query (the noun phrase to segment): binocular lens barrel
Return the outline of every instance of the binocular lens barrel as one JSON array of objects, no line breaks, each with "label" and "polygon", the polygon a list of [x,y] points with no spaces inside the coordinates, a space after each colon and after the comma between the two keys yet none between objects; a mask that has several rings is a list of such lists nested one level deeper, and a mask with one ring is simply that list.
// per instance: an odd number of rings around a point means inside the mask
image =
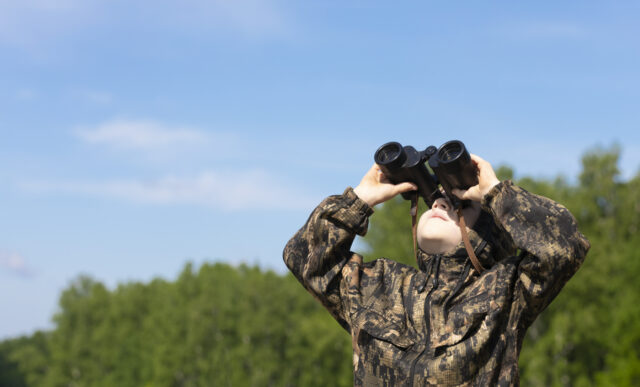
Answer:
[{"label": "binocular lens barrel", "polygon": [[452,202],[457,200],[452,191],[454,188],[467,189],[472,186],[478,184],[476,167],[472,162],[469,154],[464,144],[460,141],[456,140],[452,140],[442,145],[438,150],[436,157],[429,159],[429,165],[438,178],[440,183]]},{"label": "binocular lens barrel", "polygon": [[465,149],[461,142],[457,141],[450,141],[441,147],[438,152],[438,159],[444,163],[452,161],[458,158],[464,153]]},{"label": "binocular lens barrel", "polygon": [[376,152],[374,156],[375,162],[383,168],[383,172],[385,172],[385,169],[390,170],[396,170],[402,167],[407,157],[405,151],[403,147],[400,143],[396,142],[389,142],[380,147]]},{"label": "binocular lens barrel", "polygon": [[391,161],[397,158],[401,153],[402,149],[398,147],[394,144],[393,143],[389,145],[380,149],[377,154],[380,161],[384,163],[385,162]]}]

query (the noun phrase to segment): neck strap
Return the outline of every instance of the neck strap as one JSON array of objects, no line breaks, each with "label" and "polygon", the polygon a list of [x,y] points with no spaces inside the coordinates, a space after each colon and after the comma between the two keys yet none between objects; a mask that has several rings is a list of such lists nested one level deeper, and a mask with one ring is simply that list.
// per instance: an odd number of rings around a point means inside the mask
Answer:
[{"label": "neck strap", "polygon": [[458,208],[457,212],[459,219],[459,226],[461,230],[462,237],[465,247],[465,248],[474,267],[481,275],[484,270],[483,266],[480,263],[471,245],[466,228],[466,223],[463,215],[462,208]]},{"label": "neck strap", "polygon": [[410,212],[412,219],[412,231],[413,243],[414,255],[417,263],[419,264],[417,249],[417,236],[416,223],[417,215],[418,199],[418,195],[417,190],[413,196],[412,194],[411,201],[411,207]]}]

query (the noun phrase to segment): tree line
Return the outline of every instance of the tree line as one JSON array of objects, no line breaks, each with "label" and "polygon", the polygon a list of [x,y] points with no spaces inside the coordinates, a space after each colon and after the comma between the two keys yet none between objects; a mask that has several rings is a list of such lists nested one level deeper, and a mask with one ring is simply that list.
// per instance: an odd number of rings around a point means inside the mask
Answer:
[{"label": "tree line", "polygon": [[[291,276],[244,265],[236,266],[220,263],[206,263],[197,268],[188,263],[175,281],[156,279],[147,283],[129,282],[109,291],[102,283],[86,276],[79,276],[61,294],[53,329],[0,342],[0,386],[348,386],[352,384],[350,337]],[[640,174],[626,181],[621,180],[618,168],[620,148],[611,147],[591,149],[582,158],[582,170],[575,183],[561,177],[553,179],[519,178],[516,183],[529,191],[552,198],[568,207],[578,220],[581,230],[590,240],[592,247],[583,266],[560,294],[529,329],[520,360],[522,384],[534,386],[640,386],[640,280],[640,240],[637,236],[640,225]],[[414,266],[408,203],[399,198],[379,206],[372,217],[369,233],[360,243],[366,258],[389,257]],[[513,170],[504,166],[497,169],[500,179],[513,178]]]}]

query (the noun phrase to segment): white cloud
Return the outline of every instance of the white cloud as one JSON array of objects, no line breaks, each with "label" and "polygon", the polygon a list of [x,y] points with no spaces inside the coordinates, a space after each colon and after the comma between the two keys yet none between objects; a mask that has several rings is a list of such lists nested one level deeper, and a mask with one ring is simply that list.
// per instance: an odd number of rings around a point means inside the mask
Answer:
[{"label": "white cloud", "polygon": [[223,21],[248,34],[256,35],[268,32],[277,32],[281,31],[284,25],[283,16],[281,10],[277,8],[274,1],[270,0],[218,0],[210,1],[202,0],[192,1],[204,6],[205,14],[208,19],[214,19],[223,22]]},{"label": "white cloud", "polygon": [[33,50],[50,46],[52,39],[64,38],[80,33],[86,34],[98,28],[112,28],[114,24],[127,25],[134,29],[143,24],[146,29],[157,30],[168,28],[170,32],[187,31],[212,31],[221,29],[261,38],[267,36],[281,33],[284,29],[284,14],[275,0],[195,0],[175,1],[163,0],[130,2],[121,0],[106,1],[90,0],[0,0],[0,43],[9,44]]},{"label": "white cloud", "polygon": [[0,6],[3,8],[18,8],[31,9],[37,11],[56,11],[72,9],[77,7],[80,2],[76,0],[24,0],[17,2],[13,0],[0,0]]},{"label": "white cloud", "polygon": [[94,104],[101,105],[106,105],[110,104],[113,100],[113,96],[110,94],[105,92],[86,90],[78,92],[79,97]]},{"label": "white cloud", "polygon": [[20,1],[0,0],[0,43],[32,48],[42,45],[52,37],[75,29],[87,23],[87,19],[91,11],[92,5],[97,3],[93,1],[65,0],[24,0]]},{"label": "white cloud", "polygon": [[24,257],[14,252],[0,251],[0,267],[1,267],[10,272],[25,277],[29,277],[33,275],[33,271],[27,263]]},{"label": "white cloud", "polygon": [[318,198],[312,198],[301,193],[262,170],[250,170],[248,171],[230,171],[224,172],[208,171],[192,177],[168,176],[153,180],[117,180],[97,182],[29,182],[21,184],[22,188],[32,192],[43,193],[53,192],[111,198],[153,205],[171,205],[182,204],[203,206],[219,210],[234,211],[248,209],[272,210],[279,209],[307,209],[318,203]]},{"label": "white cloud", "polygon": [[91,144],[104,145],[120,149],[158,150],[169,147],[203,144],[209,140],[207,134],[201,131],[184,127],[170,127],[157,122],[137,120],[113,120],[91,128],[76,129],[75,133],[84,141]]},{"label": "white cloud", "polygon": [[21,88],[16,92],[15,96],[17,100],[24,101],[29,101],[34,100],[38,98],[38,92],[33,89],[27,88]]},{"label": "white cloud", "polygon": [[587,31],[581,26],[572,22],[562,22],[541,21],[539,22],[523,22],[515,24],[511,24],[505,28],[510,37],[525,39],[577,39],[587,37]]}]

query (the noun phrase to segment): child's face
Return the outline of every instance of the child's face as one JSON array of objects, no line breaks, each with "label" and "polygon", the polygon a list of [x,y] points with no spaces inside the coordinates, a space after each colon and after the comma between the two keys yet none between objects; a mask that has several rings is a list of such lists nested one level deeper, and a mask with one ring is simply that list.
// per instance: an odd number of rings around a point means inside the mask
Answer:
[{"label": "child's face", "polygon": [[[433,204],[430,210],[426,211],[420,218],[417,228],[418,243],[421,249],[428,253],[444,253],[456,247],[462,240],[458,216],[450,202],[445,198],[438,198]],[[463,209],[463,214],[467,227],[471,227],[477,219],[480,212],[480,204],[475,202],[470,206]]]}]

